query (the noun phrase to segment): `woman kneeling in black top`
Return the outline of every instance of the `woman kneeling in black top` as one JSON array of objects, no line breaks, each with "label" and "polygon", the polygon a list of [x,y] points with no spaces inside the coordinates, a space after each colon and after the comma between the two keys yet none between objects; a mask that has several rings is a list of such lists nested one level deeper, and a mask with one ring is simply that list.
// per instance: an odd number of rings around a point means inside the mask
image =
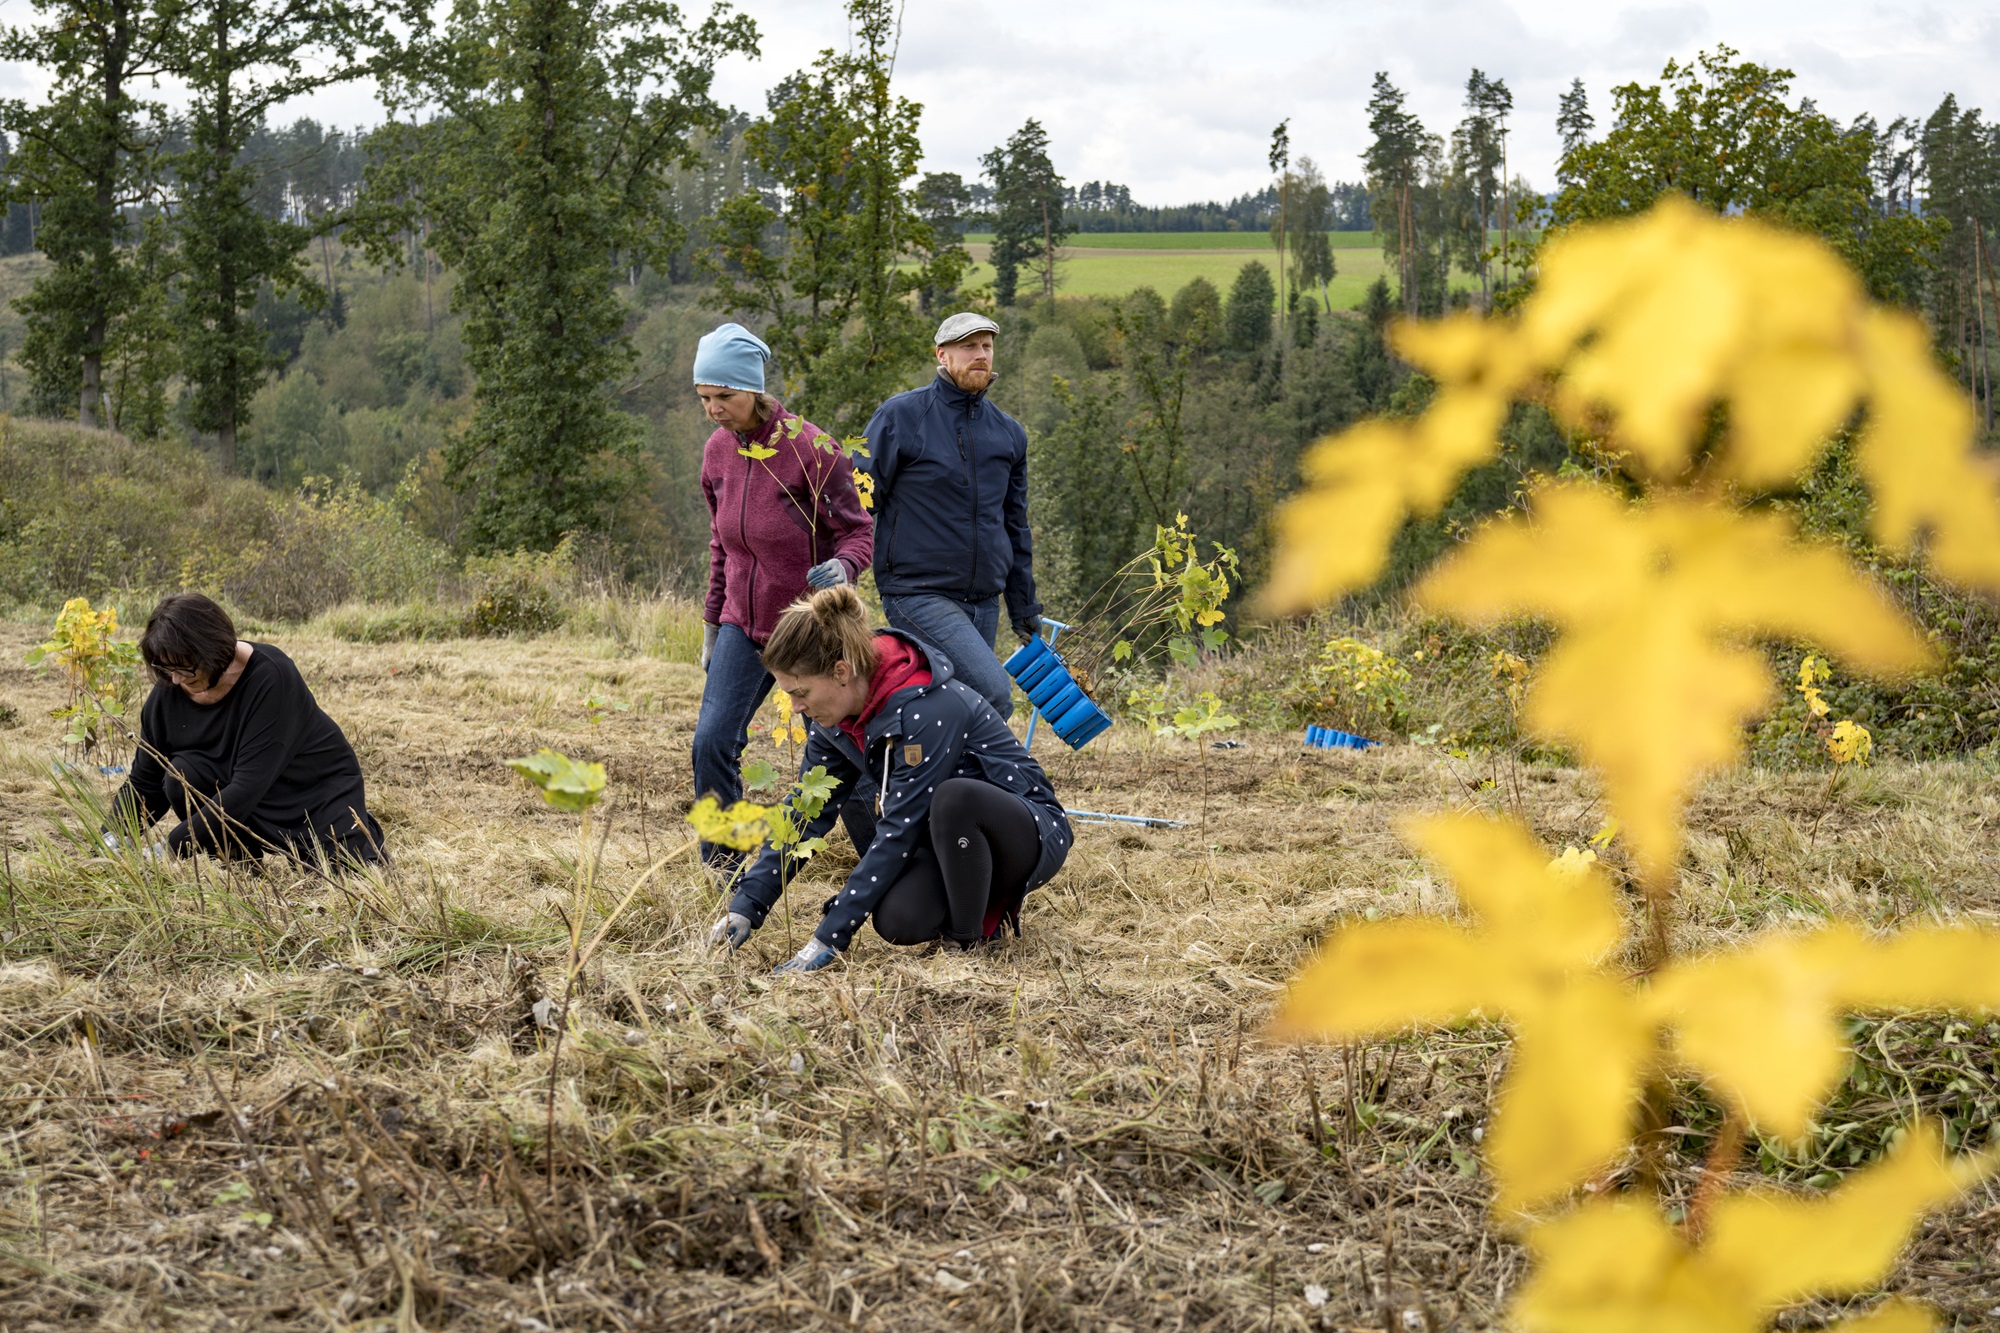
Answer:
[{"label": "woman kneeling in black top", "polygon": [[376,862],[384,860],[381,827],[366,809],[362,773],[355,752],[337,725],[320,709],[292,660],[272,645],[239,641],[229,614],[205,595],[186,593],[167,596],[155,608],[140,639],[140,652],[156,683],[143,708],[139,744],[128,782],[113,799],[117,827],[141,831],[170,812],[179,822],[166,838],[167,851],[183,857],[199,851],[229,859],[258,857],[273,850],[307,862]]}]

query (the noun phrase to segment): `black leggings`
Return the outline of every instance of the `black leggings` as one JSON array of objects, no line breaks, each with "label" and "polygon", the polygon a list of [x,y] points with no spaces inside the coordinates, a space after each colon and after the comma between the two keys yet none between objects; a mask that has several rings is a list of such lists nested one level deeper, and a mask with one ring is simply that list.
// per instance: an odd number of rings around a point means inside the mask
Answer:
[{"label": "black leggings", "polygon": [[883,896],[873,916],[876,931],[891,944],[910,945],[946,938],[958,943],[974,943],[984,936],[990,908],[1006,913],[1017,910],[1041,853],[1036,820],[1023,799],[988,783],[972,778],[951,778],[938,785],[929,808],[930,847],[913,851],[910,865]]}]

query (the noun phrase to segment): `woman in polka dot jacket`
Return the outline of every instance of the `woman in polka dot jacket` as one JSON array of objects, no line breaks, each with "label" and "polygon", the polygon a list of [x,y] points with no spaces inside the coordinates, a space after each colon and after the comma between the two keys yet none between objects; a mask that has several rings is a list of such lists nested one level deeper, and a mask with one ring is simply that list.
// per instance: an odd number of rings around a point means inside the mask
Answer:
[{"label": "woman in polka dot jacket", "polygon": [[[864,772],[880,776],[877,834],[842,888],[826,902],[815,935],[778,972],[815,970],[833,961],[872,914],[877,932],[893,944],[919,944],[941,939],[967,948],[996,935],[1017,917],[1026,893],[1047,882],[1063,864],[1074,836],[1044,772],[983,697],[954,678],[951,663],[941,653],[898,631],[870,631],[864,605],[850,586],[825,589],[789,606],[763,650],[764,664],[810,724],[803,769],[821,764],[850,791]],[[762,924],[783,891],[783,857],[769,848],[740,881],[727,913],[711,932],[712,943],[738,947]],[[809,839],[829,830],[839,809],[839,793],[802,832]]]}]

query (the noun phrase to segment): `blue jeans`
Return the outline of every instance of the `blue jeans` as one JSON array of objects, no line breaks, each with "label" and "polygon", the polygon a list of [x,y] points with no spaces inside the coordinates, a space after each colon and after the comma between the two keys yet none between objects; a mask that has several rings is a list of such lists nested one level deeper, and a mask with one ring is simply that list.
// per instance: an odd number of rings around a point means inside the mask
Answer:
[{"label": "blue jeans", "polygon": [[[775,681],[763,667],[760,650],[738,626],[722,624],[707,672],[692,744],[692,765],[696,798],[713,794],[725,807],[742,798],[741,759],[748,737],[748,728],[769,695]],[[842,816],[858,855],[873,841],[873,784],[863,783],[843,805]],[[718,844],[703,842],[699,850],[704,863],[726,867],[741,859],[741,854]]]},{"label": "blue jeans", "polygon": [[881,598],[889,625],[941,650],[951,662],[956,678],[986,698],[1004,722],[1012,713],[1012,681],[994,653],[1000,606],[998,597],[979,603],[967,603],[935,593]]}]

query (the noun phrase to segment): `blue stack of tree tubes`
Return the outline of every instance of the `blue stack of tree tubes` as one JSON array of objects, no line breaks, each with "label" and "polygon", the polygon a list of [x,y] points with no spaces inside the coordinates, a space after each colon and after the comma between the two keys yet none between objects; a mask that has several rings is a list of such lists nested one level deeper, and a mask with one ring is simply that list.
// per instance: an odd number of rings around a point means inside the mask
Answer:
[{"label": "blue stack of tree tubes", "polygon": [[1029,640],[1006,661],[1004,667],[1026,693],[1033,706],[1065,743],[1079,749],[1111,725],[1111,719],[1089,698],[1071,676],[1062,658],[1039,637]]},{"label": "blue stack of tree tubes", "polygon": [[1381,742],[1354,735],[1331,727],[1309,726],[1306,730],[1305,745],[1317,748],[1345,748],[1364,749],[1379,746]]}]

